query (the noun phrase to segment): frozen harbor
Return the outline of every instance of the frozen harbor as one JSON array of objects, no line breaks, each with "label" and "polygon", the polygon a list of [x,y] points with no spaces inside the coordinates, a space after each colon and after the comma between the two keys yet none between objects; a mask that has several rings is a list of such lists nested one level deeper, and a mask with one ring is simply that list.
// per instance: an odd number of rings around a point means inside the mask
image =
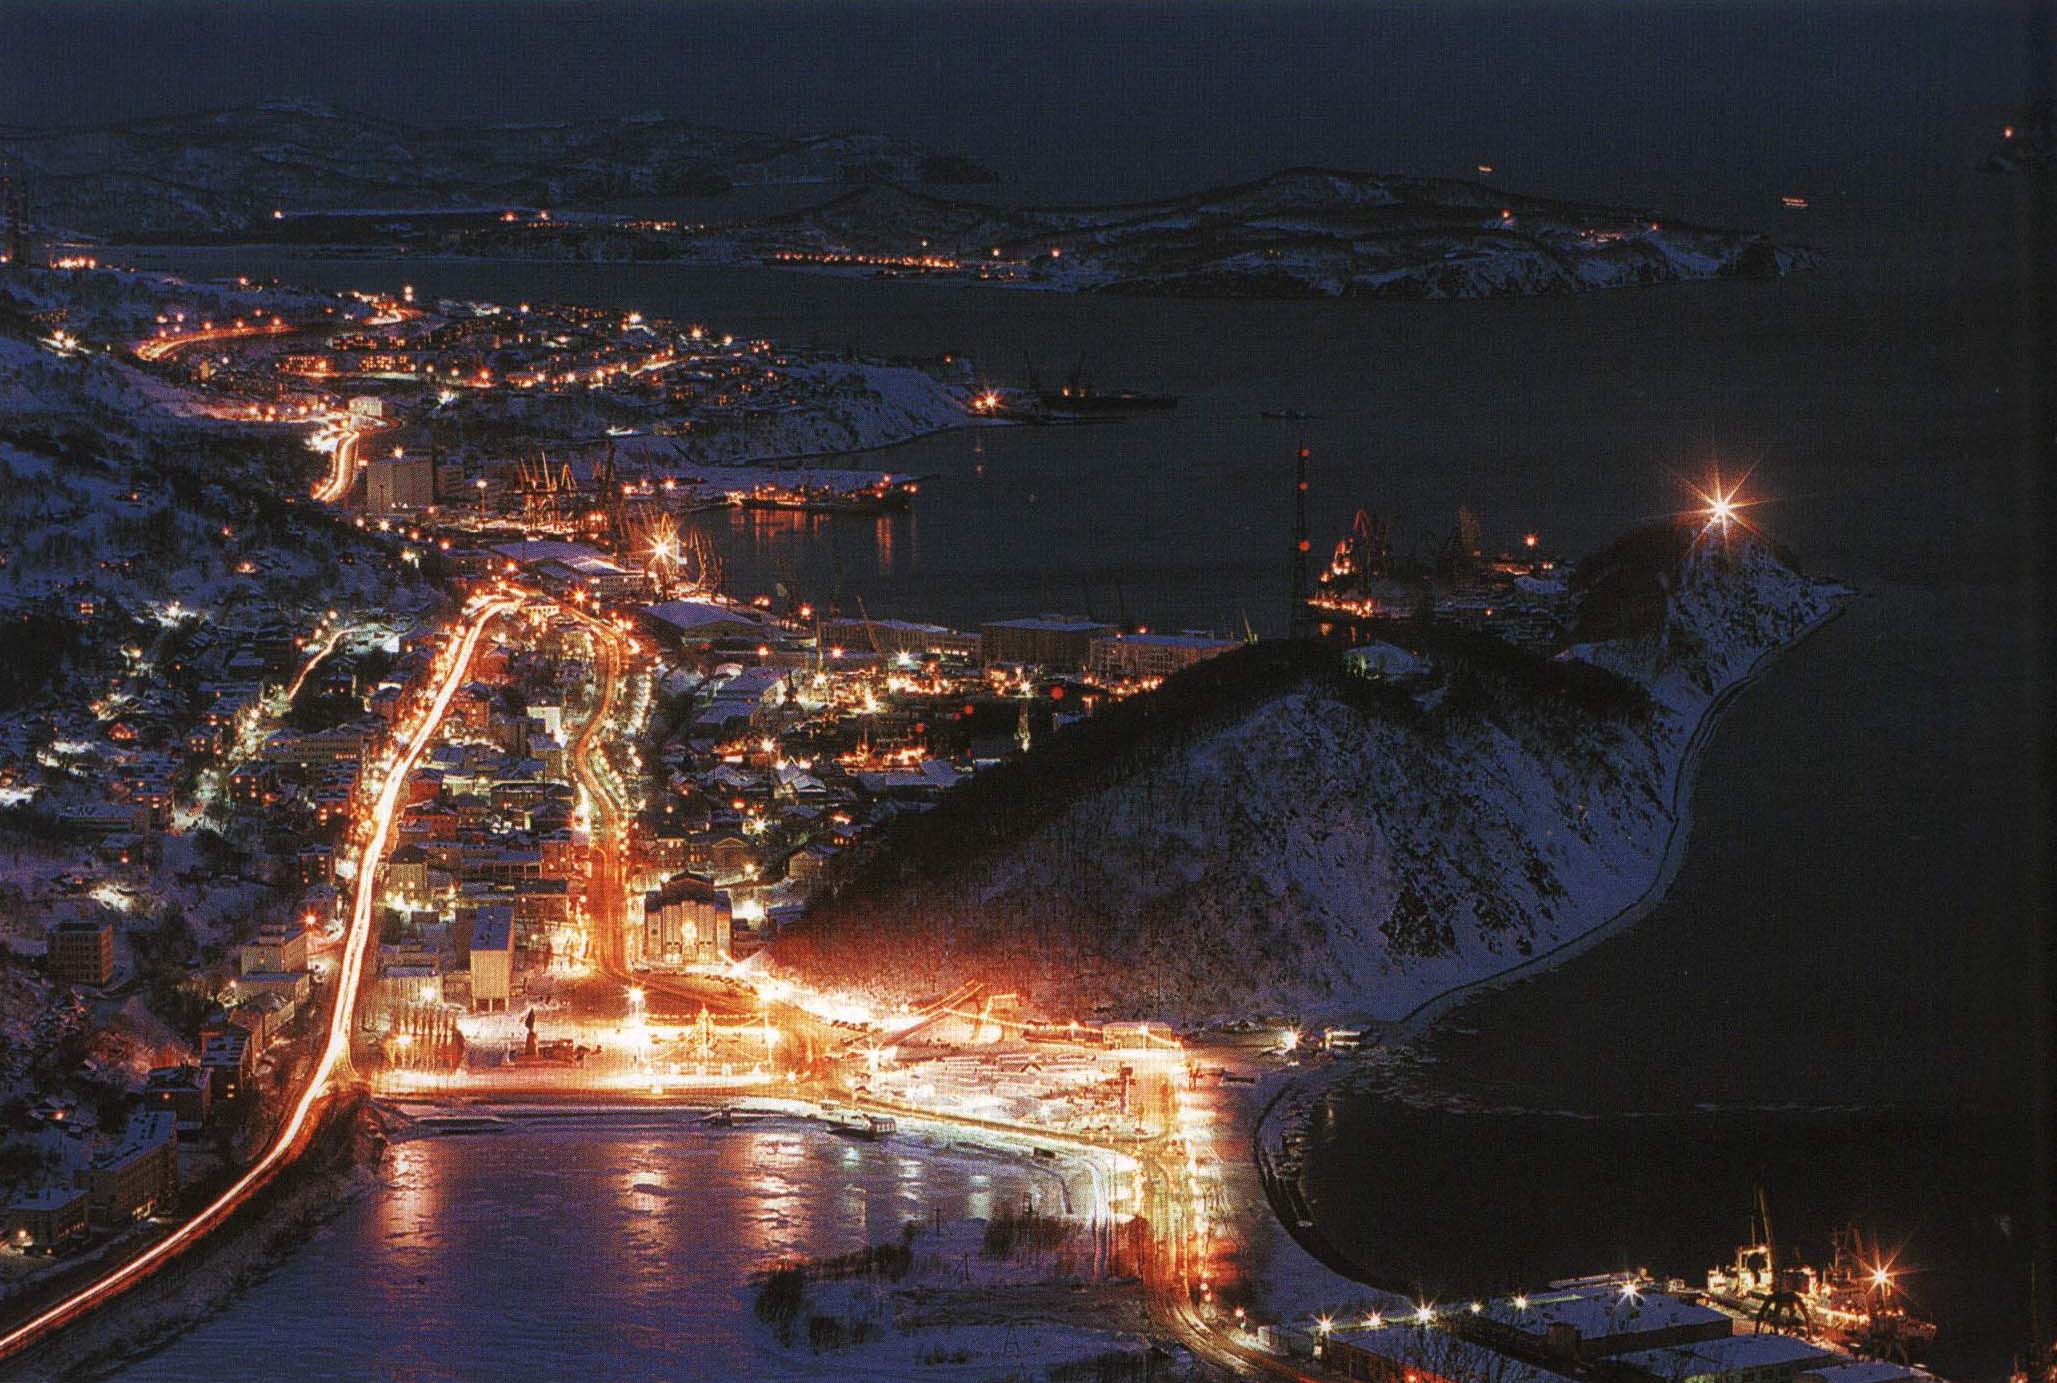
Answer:
[{"label": "frozen harbor", "polygon": [[[803,1339],[783,1348],[753,1314],[749,1275],[788,1256],[824,1257],[900,1238],[907,1222],[947,1225],[1027,1204],[1055,1214],[1090,1192],[1065,1183],[1071,1167],[907,1135],[879,1144],[838,1139],[798,1120],[712,1130],[684,1111],[675,1115],[564,1117],[514,1123],[502,1133],[401,1139],[390,1148],[384,1186],[351,1205],[224,1311],[113,1375],[124,1382],[275,1380],[286,1365],[300,1379],[616,1378],[631,1379],[820,1377],[825,1365]],[[950,1343],[996,1358],[1010,1347],[1043,1359],[1073,1331],[998,1327]],[[900,1354],[885,1347],[839,1355],[836,1372],[893,1374]],[[958,1271],[964,1286],[1002,1268],[981,1263],[974,1247]],[[985,1376],[943,1367],[923,1376]]]}]

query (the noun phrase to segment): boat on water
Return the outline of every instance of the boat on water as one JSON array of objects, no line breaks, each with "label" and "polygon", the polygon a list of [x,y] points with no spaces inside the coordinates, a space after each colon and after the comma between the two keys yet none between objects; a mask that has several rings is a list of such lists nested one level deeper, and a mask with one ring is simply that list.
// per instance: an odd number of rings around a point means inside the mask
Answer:
[{"label": "boat on water", "polygon": [[1057,391],[1045,391],[1038,396],[1042,405],[1051,412],[1075,414],[1105,414],[1160,411],[1175,408],[1180,400],[1178,395],[1150,394],[1131,391],[1097,392],[1075,392],[1068,388]]},{"label": "boat on water", "polygon": [[1168,410],[1176,407],[1180,400],[1178,395],[1145,393],[1131,390],[1102,390],[1095,387],[1087,376],[1082,361],[1072,372],[1064,385],[1057,389],[1045,389],[1032,382],[1031,386],[1042,408],[1053,414],[1080,416],[1100,416]]},{"label": "boat on water", "polygon": [[916,487],[906,483],[881,484],[850,491],[803,484],[791,486],[765,484],[728,496],[732,505],[747,509],[862,516],[876,516],[909,510]]},{"label": "boat on water", "polygon": [[509,1126],[506,1120],[490,1115],[451,1112],[425,1115],[415,1121],[415,1126],[425,1132],[438,1135],[446,1135],[503,1132]]},{"label": "boat on water", "polygon": [[865,1141],[882,1141],[897,1131],[897,1121],[890,1116],[856,1113],[831,1117],[829,1131],[839,1136]]},{"label": "boat on water", "polygon": [[1296,409],[1267,409],[1260,411],[1259,415],[1262,420],[1283,421],[1315,421],[1319,415]]}]

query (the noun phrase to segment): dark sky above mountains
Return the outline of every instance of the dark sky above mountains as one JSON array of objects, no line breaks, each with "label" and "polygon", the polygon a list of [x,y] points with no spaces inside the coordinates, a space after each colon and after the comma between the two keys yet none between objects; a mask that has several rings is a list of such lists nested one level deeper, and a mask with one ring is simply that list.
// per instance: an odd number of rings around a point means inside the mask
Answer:
[{"label": "dark sky above mountains", "polygon": [[793,133],[862,126],[985,157],[1045,195],[1135,196],[1304,162],[1459,173],[1482,161],[1539,190],[1642,196],[1756,167],[1768,182],[1803,183],[1826,167],[1918,170],[2022,99],[2026,0],[1898,5],[1823,3],[1426,5],[1274,3],[765,3],[221,3],[0,2],[0,121],[21,124],[93,123],[281,97],[326,101],[426,123],[541,120],[658,109],[712,123]]}]

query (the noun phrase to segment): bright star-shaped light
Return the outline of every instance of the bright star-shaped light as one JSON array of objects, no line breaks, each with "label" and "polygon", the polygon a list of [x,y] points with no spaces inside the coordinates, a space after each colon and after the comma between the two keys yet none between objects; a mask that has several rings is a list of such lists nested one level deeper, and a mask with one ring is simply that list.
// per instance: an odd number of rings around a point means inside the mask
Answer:
[{"label": "bright star-shaped light", "polygon": [[1761,501],[1743,497],[1743,486],[1750,472],[1731,482],[1725,481],[1717,466],[1709,483],[1704,486],[1689,484],[1689,488],[1697,504],[1686,516],[1700,521],[1702,535],[1718,534],[1726,538],[1737,527],[1757,532],[1743,512]]}]

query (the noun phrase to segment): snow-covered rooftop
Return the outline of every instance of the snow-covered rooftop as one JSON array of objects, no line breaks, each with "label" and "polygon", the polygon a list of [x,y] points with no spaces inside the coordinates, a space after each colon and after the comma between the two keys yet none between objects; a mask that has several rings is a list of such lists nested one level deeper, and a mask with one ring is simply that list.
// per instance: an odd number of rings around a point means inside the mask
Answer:
[{"label": "snow-covered rooftop", "polygon": [[1774,1334],[1731,1335],[1682,1345],[1632,1352],[1617,1356],[1617,1362],[1663,1379],[1688,1380],[1699,1377],[1813,1361],[1847,1362],[1846,1358],[1797,1338]]},{"label": "snow-covered rooftop", "polygon": [[1719,1311],[1665,1293],[1651,1292],[1624,1295],[1616,1285],[1608,1284],[1549,1291],[1519,1299],[1503,1298],[1486,1303],[1480,1319],[1528,1334],[1543,1335],[1552,1325],[1570,1325],[1585,1339],[1672,1329],[1684,1326],[1725,1327],[1730,1319]]}]

